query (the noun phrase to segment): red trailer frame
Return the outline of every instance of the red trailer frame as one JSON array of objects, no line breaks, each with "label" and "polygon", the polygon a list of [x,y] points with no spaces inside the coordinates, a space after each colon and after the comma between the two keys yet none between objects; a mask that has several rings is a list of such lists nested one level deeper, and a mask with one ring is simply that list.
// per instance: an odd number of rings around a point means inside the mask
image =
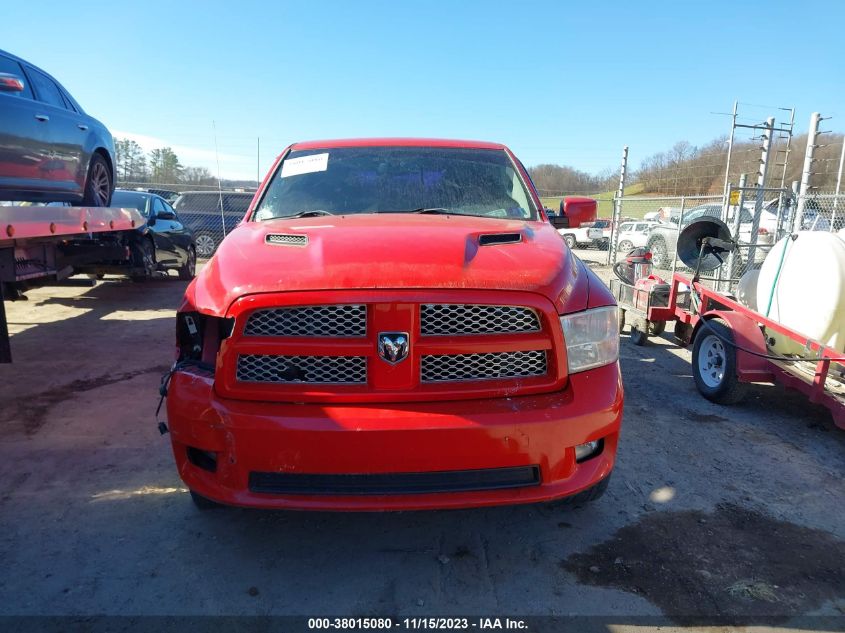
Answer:
[{"label": "red trailer frame", "polygon": [[[811,402],[820,404],[829,409],[836,425],[845,430],[845,395],[831,391],[828,381],[832,363],[845,367],[845,357],[842,353],[807,336],[778,323],[697,281],[693,281],[675,272],[672,279],[667,307],[652,306],[647,309],[648,321],[676,321],[687,326],[688,342],[692,341],[700,330],[702,321],[717,318],[727,323],[733,335],[736,349],[736,374],[739,382],[776,382],[804,393]],[[771,359],[762,327],[788,338],[803,346],[813,358],[818,358],[813,375],[798,369],[796,363],[801,360]],[[694,301],[679,302],[679,297],[686,294],[680,289],[682,284],[700,299],[697,309]]]}]

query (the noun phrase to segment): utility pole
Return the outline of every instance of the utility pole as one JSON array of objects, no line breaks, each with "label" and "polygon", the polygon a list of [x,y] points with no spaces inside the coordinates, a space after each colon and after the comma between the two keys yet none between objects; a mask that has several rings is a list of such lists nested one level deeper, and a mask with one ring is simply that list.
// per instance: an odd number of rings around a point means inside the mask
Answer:
[{"label": "utility pole", "polygon": [[728,151],[723,190],[723,196],[728,196],[729,174],[731,165],[732,151],[736,127],[738,102],[736,99],[734,102],[732,114],[732,123],[731,130],[728,142]]},{"label": "utility pole", "polygon": [[792,230],[793,234],[801,229],[804,211],[806,204],[806,199],[810,186],[810,180],[814,153],[818,138],[818,129],[821,118],[819,112],[814,112],[811,116],[804,162],[796,210],[793,219]]},{"label": "utility pole", "polygon": [[611,232],[608,247],[608,257],[607,264],[609,265],[614,263],[616,252],[616,239],[618,228],[618,224],[621,217],[622,199],[624,195],[624,190],[627,172],[628,150],[628,146],[624,146],[620,168],[620,175],[618,189],[614,201],[614,205],[611,223]]}]

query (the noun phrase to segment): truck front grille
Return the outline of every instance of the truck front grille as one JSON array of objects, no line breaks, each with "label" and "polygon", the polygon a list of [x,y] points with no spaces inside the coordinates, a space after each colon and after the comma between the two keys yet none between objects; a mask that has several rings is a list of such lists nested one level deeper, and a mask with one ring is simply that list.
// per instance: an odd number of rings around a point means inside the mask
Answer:
[{"label": "truck front grille", "polygon": [[525,377],[544,376],[547,372],[546,352],[542,350],[528,351],[442,355],[424,355],[421,359],[421,382],[426,383],[456,381],[466,381],[489,380]]},{"label": "truck front grille", "polygon": [[250,315],[244,330],[246,336],[358,337],[366,336],[367,322],[366,306],[358,304],[341,304],[284,308],[277,308],[258,310]]},{"label": "truck front grille", "polygon": [[540,324],[537,314],[533,309],[525,307],[502,305],[442,304],[421,304],[420,309],[420,331],[422,335],[467,335],[540,332]]},{"label": "truck front grille", "polygon": [[238,356],[236,377],[239,381],[248,382],[287,384],[299,383],[326,384],[365,384],[367,380],[367,359],[363,356],[291,356],[250,354]]}]

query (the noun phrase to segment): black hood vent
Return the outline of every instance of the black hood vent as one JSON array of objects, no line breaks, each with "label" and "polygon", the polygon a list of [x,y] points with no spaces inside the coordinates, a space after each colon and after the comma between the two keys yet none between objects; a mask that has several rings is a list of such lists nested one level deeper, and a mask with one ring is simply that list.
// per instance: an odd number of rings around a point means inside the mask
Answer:
[{"label": "black hood vent", "polygon": [[499,234],[487,234],[479,236],[479,244],[482,246],[518,243],[522,241],[522,233],[501,233]]},{"label": "black hood vent", "polygon": [[308,244],[308,236],[303,234],[271,234],[266,235],[265,242],[268,244],[283,246],[294,246],[303,247]]}]

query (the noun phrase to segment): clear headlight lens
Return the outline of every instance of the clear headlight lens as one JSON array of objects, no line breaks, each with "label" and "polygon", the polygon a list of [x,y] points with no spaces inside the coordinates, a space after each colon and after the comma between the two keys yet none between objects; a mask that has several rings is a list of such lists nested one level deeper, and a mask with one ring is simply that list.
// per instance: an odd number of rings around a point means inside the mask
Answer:
[{"label": "clear headlight lens", "polygon": [[560,317],[567,350],[569,373],[575,373],[609,364],[617,361],[619,353],[618,312],[616,306],[590,309],[582,312]]}]

